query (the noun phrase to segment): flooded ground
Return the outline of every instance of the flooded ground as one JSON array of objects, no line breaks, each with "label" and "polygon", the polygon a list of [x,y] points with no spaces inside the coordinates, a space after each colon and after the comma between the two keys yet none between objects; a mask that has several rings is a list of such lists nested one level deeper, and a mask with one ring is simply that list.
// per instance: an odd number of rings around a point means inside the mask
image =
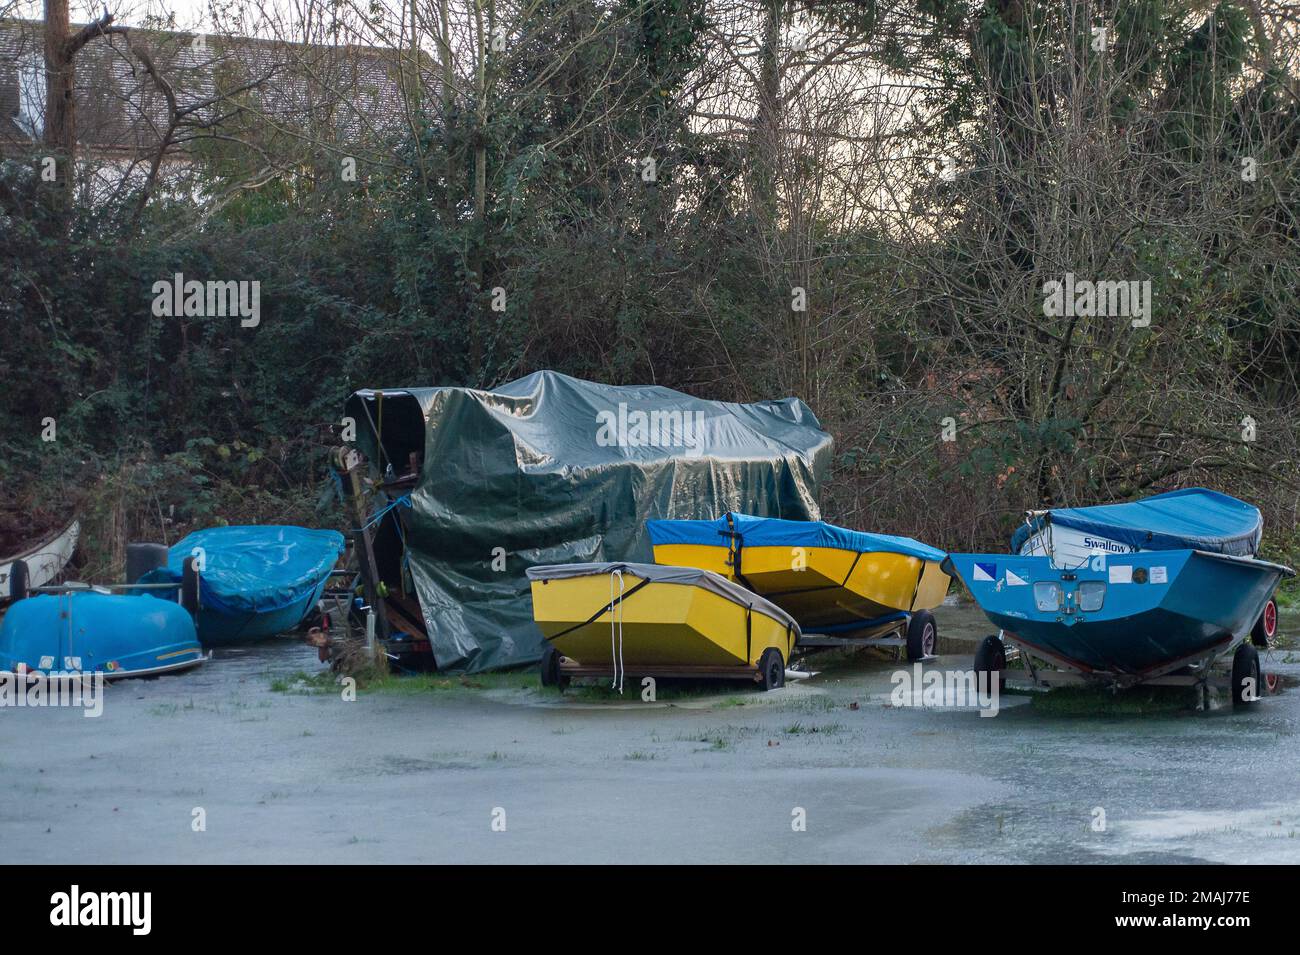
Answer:
[{"label": "flooded ground", "polygon": [[[1229,862],[1300,862],[1300,689],[1291,688],[1243,713],[1194,711],[1189,693],[1148,706],[1128,697],[1087,701],[1082,715],[1023,694],[1003,695],[999,715],[986,719],[970,709],[893,707],[891,675],[902,666],[878,653],[814,659],[819,676],[768,694],[725,684],[674,693],[665,686],[658,703],[642,703],[634,686],[621,702],[603,691],[542,692],[531,675],[431,680],[364,693],[348,703],[337,689],[299,678],[322,670],[312,649],[283,640],[218,655],[189,674],[112,685],[97,720],[70,709],[0,709],[0,838],[11,861],[64,862]],[[943,655],[928,668],[968,668],[974,639],[990,629],[972,606],[940,609]],[[1300,652],[1274,654],[1270,666],[1300,683]],[[1283,633],[1300,630],[1300,620],[1283,617]]]}]

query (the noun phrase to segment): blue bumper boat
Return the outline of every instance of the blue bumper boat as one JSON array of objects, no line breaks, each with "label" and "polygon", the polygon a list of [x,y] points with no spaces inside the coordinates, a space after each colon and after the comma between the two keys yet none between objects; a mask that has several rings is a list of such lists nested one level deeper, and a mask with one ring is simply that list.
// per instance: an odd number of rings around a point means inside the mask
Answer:
[{"label": "blue bumper boat", "polygon": [[1288,567],[1254,558],[1262,528],[1257,509],[1217,492],[1194,489],[1125,504],[1036,512],[1016,536],[1019,554],[951,554],[948,562],[1002,636],[987,639],[977,655],[976,670],[998,670],[1006,664],[998,645],[1004,641],[1024,652],[1030,675],[1037,681],[1034,660],[1088,679],[1122,686],[1153,681],[1182,670],[1203,676],[1218,661],[1233,653],[1235,699],[1238,674],[1254,677],[1252,686],[1260,686],[1258,655],[1253,645],[1267,646],[1277,621],[1272,596],[1279,582],[1295,573]]},{"label": "blue bumper boat", "polygon": [[231,526],[210,528],[190,534],[169,549],[166,566],[156,568],[140,578],[140,583],[179,583],[183,578],[185,561],[193,556],[199,575],[198,636],[205,646],[226,645],[268,638],[295,628],[317,603],[346,544],[342,533],[289,526]]},{"label": "blue bumper boat", "polygon": [[205,660],[191,615],[176,602],[148,595],[138,596],[103,593],[88,589],[27,597],[13,603],[0,623],[0,670],[13,672],[23,670],[63,675],[101,673],[107,679],[157,675],[196,666]]}]

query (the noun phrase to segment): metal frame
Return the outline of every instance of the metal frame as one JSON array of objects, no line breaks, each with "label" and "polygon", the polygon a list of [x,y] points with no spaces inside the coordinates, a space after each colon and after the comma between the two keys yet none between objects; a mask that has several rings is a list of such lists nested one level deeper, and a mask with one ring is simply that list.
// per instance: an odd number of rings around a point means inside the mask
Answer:
[{"label": "metal frame", "polygon": [[87,592],[110,593],[125,591],[144,590],[142,591],[179,589],[183,586],[182,582],[171,582],[148,584],[92,584],[81,582],[67,582],[60,585],[48,585],[28,588],[28,594],[56,594],[76,592]]},{"label": "metal frame", "polygon": [[[762,676],[756,664],[729,666],[723,665],[675,666],[669,665],[646,668],[641,672],[637,669],[623,669],[622,676],[635,678],[645,677],[734,679],[744,681],[761,682]],[[617,674],[612,666],[581,664],[562,655],[559,661],[559,674],[562,679],[581,678],[616,678]]]},{"label": "metal frame", "polygon": [[913,615],[909,612],[901,619],[874,625],[868,620],[861,629],[847,630],[843,634],[803,633],[796,642],[796,649],[806,649],[811,650],[841,648],[905,648],[907,644],[907,632]]},{"label": "metal frame", "polygon": [[[1125,689],[1140,685],[1161,686],[1184,686],[1213,685],[1219,689],[1230,686],[1231,678],[1213,674],[1211,670],[1246,640],[1247,635],[1229,637],[1208,651],[1202,650],[1139,674],[1118,673],[1085,669],[1059,656],[1026,643],[1013,633],[1003,630],[997,634],[1008,651],[1007,662],[1017,658],[1022,659],[1031,684],[1043,687],[1092,684],[1109,685],[1118,689]],[[1014,679],[1013,670],[1005,669],[1001,671],[1006,679]],[[1048,667],[1035,666],[1035,658]]]}]

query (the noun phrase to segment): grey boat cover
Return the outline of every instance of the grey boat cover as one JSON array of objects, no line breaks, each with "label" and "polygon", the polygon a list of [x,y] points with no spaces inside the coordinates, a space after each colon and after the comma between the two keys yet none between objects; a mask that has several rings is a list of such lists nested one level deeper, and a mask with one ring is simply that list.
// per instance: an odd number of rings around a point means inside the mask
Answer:
[{"label": "grey boat cover", "polygon": [[742,404],[705,400],[660,386],[611,386],[544,370],[488,391],[455,387],[358,391],[349,399],[346,413],[357,420],[357,444],[378,467],[405,474],[410,456],[423,459],[419,479],[409,498],[405,554],[439,668],[476,672],[531,663],[539,660],[544,642],[533,621],[526,570],[535,565],[653,559],[645,522],[650,519],[715,519],[730,511],[802,521],[819,520],[818,494],[831,462],[831,439],[805,404],[796,397]]},{"label": "grey boat cover", "polygon": [[[799,626],[786,611],[744,587],[708,570],[688,567],[645,563],[607,562],[542,565],[529,568],[526,573],[529,580],[552,580],[594,576],[608,577],[617,571],[657,583],[698,587],[719,595],[737,604],[762,613],[784,625],[798,638],[801,633]],[[614,596],[620,593],[615,583]]]}]

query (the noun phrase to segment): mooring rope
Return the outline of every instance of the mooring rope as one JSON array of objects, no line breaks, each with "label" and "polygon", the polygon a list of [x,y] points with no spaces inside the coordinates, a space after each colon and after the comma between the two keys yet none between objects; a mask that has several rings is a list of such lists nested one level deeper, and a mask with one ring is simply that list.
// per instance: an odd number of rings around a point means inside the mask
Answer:
[{"label": "mooring rope", "polygon": [[397,507],[402,506],[411,507],[412,504],[409,493],[399,497],[382,507],[368,518],[362,529],[369,529],[381,522],[386,515]]}]

